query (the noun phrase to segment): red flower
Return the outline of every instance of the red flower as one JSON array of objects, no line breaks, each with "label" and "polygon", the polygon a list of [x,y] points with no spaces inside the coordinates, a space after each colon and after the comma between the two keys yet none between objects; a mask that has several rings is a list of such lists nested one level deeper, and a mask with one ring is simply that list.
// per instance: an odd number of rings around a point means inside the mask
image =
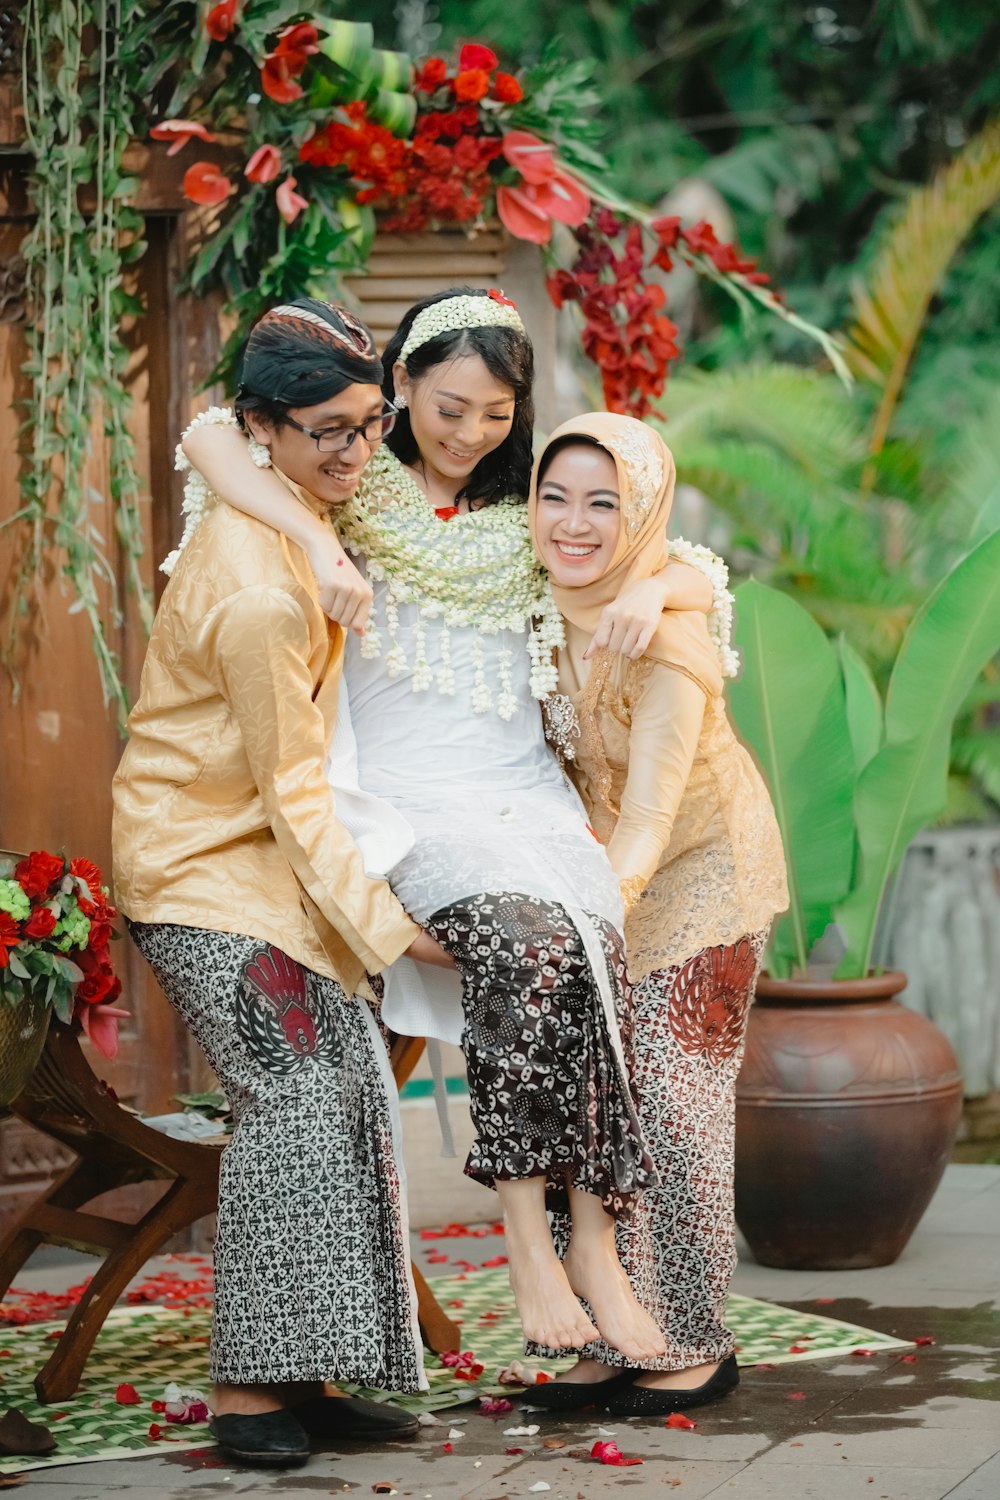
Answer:
[{"label": "red flower", "polygon": [[605,1465],[618,1467],[640,1465],[644,1462],[641,1458],[628,1458],[622,1454],[617,1444],[613,1441],[597,1441],[591,1449],[591,1457]]},{"label": "red flower", "polygon": [[554,148],[530,132],[517,130],[506,132],[503,137],[503,153],[509,163],[519,171],[528,184],[540,184],[552,178],[556,171]]},{"label": "red flower", "polygon": [[130,1013],[113,1007],[109,1002],[96,1006],[86,1006],[80,1013],[79,1018],[85,1033],[94,1047],[106,1058],[113,1059],[118,1053],[118,1020],[127,1017]]},{"label": "red flower", "polygon": [[497,67],[498,59],[496,54],[489,48],[484,45],[475,43],[468,43],[461,48],[459,59],[459,71],[472,70],[483,70],[490,72]]},{"label": "red flower", "polygon": [[235,18],[239,0],[222,0],[208,12],[205,21],[206,30],[211,38],[218,42],[224,42],[235,27]]},{"label": "red flower", "polygon": [[191,200],[202,205],[209,206],[220,204],[230,195],[232,185],[229,179],[212,163],[201,161],[193,164],[186,172],[183,181],[183,191],[185,196]]},{"label": "red flower", "polygon": [[493,80],[492,97],[498,101],[506,103],[518,103],[523,97],[523,91],[517,79],[505,72],[498,72]]},{"label": "red flower", "polygon": [[565,302],[578,300],[580,293],[579,285],[570,272],[564,269],[558,269],[547,278],[546,285],[550,298],[557,309],[561,308]]},{"label": "red flower", "polygon": [[23,934],[26,939],[43,939],[51,936],[56,924],[56,915],[48,906],[42,906],[35,909],[24,926]]},{"label": "red flower", "polygon": [[289,175],[279,186],[276,191],[276,198],[278,209],[286,223],[292,223],[301,211],[309,207],[307,200],[295,191],[297,183],[295,177]]},{"label": "red flower", "polygon": [[537,186],[534,191],[538,205],[553,218],[572,227],[579,227],[588,217],[591,205],[589,195],[565,172],[556,172],[549,180]]},{"label": "red flower", "polygon": [[506,297],[502,290],[495,288],[490,288],[487,293],[488,297],[501,305],[511,307],[516,309],[516,305],[513,300]]},{"label": "red flower", "polygon": [[416,75],[413,86],[416,91],[424,92],[430,94],[434,93],[447,77],[447,65],[443,59],[435,57],[428,58]]},{"label": "red flower", "polygon": [[9,960],[9,950],[17,946],[20,941],[20,932],[19,925],[9,913],[0,911],[0,969],[7,968]]},{"label": "red flower", "polygon": [[539,244],[545,244],[551,239],[552,223],[550,215],[536,203],[534,195],[538,191],[531,184],[518,187],[499,186],[496,193],[497,211],[502,223],[515,237]]},{"label": "red flower", "polygon": [[274,52],[266,56],[262,71],[262,87],[269,97],[280,103],[293,102],[302,96],[304,90],[295,80],[304,69],[309,57],[318,51],[318,33],[315,27],[308,23],[298,23],[279,33],[278,44]]},{"label": "red flower", "polygon": [[695,253],[706,253],[713,249],[719,243],[712,227],[706,220],[701,220],[689,229],[681,229],[680,234],[688,248]]},{"label": "red flower", "polygon": [[76,989],[75,998],[78,1007],[113,1003],[121,991],[121,983],[114,974],[106,949],[100,952],[88,947],[76,955],[76,962],[83,972],[83,978]]},{"label": "red flower", "polygon": [[175,155],[188,144],[193,137],[206,142],[214,142],[215,136],[203,125],[193,120],[167,120],[153,127],[150,131],[150,137],[155,140],[172,142],[167,154],[169,156]]},{"label": "red flower", "polygon": [[249,160],[244,170],[244,174],[251,182],[264,183],[272,181],[281,170],[281,154],[278,148],[270,144],[264,144],[257,149]]},{"label": "red flower", "polygon": [[477,101],[483,98],[489,91],[490,84],[489,75],[484,69],[468,69],[458,73],[453,81],[452,87],[456,98],[465,101]]},{"label": "red flower", "polygon": [[83,880],[88,887],[94,902],[103,902],[103,894],[102,890],[103,880],[102,872],[96,864],[88,859],[82,857],[71,860],[68,867],[70,874]]},{"label": "red flower", "polygon": [[16,866],[14,874],[29,898],[47,894],[52,886],[62,877],[65,869],[65,860],[61,857],[52,855],[44,851],[34,851]]},{"label": "red flower", "polygon": [[681,221],[679,217],[661,217],[651,221],[650,227],[657,237],[661,245],[667,248],[672,248],[677,245]]}]

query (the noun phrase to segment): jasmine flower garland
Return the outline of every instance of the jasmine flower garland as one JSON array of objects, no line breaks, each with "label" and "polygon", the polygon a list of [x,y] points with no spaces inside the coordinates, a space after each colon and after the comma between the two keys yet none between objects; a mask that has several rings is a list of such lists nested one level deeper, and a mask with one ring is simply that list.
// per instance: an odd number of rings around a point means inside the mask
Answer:
[{"label": "jasmine flower garland", "polygon": [[[431,687],[433,675],[426,657],[426,623],[440,619],[442,667],[433,686],[448,695],[456,690],[450,662],[449,627],[472,626],[483,637],[509,630],[527,634],[532,695],[544,700],[558,685],[552,651],[565,642],[562,622],[551,595],[546,574],[537,561],[529,537],[526,506],[513,499],[444,521],[437,517],[414,478],[387,447],[381,447],[366,467],[355,500],[338,519],[338,529],[347,547],[366,558],[370,577],[387,582],[381,621],[371,615],[360,649],[367,658],[383,656],[391,677],[410,672],[414,692]],[[509,650],[499,653],[499,682],[489,683],[481,641],[474,642],[473,710],[478,713],[495,712],[508,721],[516,711]],[[418,619],[414,634],[415,661],[409,662],[398,635],[398,607],[405,602],[417,605]]]}]

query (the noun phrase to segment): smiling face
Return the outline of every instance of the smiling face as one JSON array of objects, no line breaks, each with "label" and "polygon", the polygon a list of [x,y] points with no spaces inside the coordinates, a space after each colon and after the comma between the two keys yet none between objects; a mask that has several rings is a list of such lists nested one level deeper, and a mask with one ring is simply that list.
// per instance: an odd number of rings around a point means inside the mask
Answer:
[{"label": "smiling face", "polygon": [[[330,506],[341,506],[349,501],[357,488],[362,472],[377,444],[356,432],[348,448],[332,452],[322,452],[313,438],[288,425],[268,427],[250,410],[246,412],[247,424],[254,436],[269,449],[274,464],[290,479]],[[375,384],[352,384],[336,395],[314,406],[289,409],[289,417],[314,430],[354,427],[378,416],[385,406],[381,389]]]},{"label": "smiling face", "polygon": [[558,587],[581,587],[595,582],[609,569],[619,540],[621,516],[617,471],[614,460],[606,450],[590,443],[570,443],[558,450],[545,468],[538,489],[535,530],[537,552]]},{"label": "smiling face", "polygon": [[483,457],[500,446],[510,433],[515,409],[514,389],[494,377],[479,354],[460,355],[434,366],[414,381],[400,361],[393,367],[396,393],[405,397],[409,409],[411,429],[426,473],[457,493]]}]

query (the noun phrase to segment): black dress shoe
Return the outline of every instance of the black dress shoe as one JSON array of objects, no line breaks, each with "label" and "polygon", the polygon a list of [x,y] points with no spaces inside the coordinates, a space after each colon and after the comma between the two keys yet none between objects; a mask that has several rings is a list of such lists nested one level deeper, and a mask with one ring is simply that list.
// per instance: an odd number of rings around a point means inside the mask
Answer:
[{"label": "black dress shoe", "polygon": [[[724,1360],[712,1376],[695,1388],[658,1389],[634,1385],[606,1403],[606,1409],[617,1416],[661,1416],[683,1411],[721,1399],[738,1385],[740,1378],[735,1353]],[[635,1377],[643,1372],[635,1371]]]},{"label": "black dress shoe", "polygon": [[319,1396],[309,1399],[289,1409],[308,1434],[314,1437],[344,1440],[384,1440],[414,1436],[420,1428],[417,1416],[392,1405],[356,1396]]},{"label": "black dress shoe", "polygon": [[308,1436],[302,1424],[288,1411],[282,1409],[258,1414],[233,1413],[213,1416],[209,1424],[210,1430],[226,1456],[254,1466],[283,1468],[303,1465],[310,1455]]},{"label": "black dress shoe", "polygon": [[644,1373],[641,1368],[622,1368],[601,1382],[579,1382],[552,1380],[531,1388],[523,1394],[526,1404],[555,1412],[568,1412],[592,1406],[603,1406],[611,1394],[619,1392],[630,1386],[637,1377]]}]

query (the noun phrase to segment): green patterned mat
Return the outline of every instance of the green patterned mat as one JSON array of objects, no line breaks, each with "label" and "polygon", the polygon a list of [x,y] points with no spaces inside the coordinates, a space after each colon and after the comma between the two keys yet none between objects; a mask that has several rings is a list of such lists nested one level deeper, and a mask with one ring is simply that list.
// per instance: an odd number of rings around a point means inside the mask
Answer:
[{"label": "green patterned mat", "polygon": [[[0,1331],[0,1364],[3,1403],[21,1408],[30,1419],[48,1424],[58,1439],[58,1450],[48,1458],[0,1457],[0,1473],[147,1454],[176,1444],[182,1451],[213,1445],[205,1425],[171,1426],[150,1405],[162,1398],[166,1383],[208,1391],[207,1350],[211,1313],[193,1308],[130,1307],[114,1309],[94,1347],[78,1396],[59,1406],[42,1406],[35,1400],[32,1383],[63,1323],[35,1323]],[[433,1288],[450,1315],[462,1323],[462,1345],[485,1367],[479,1381],[465,1381],[433,1355],[428,1358],[429,1391],[423,1395],[392,1398],[412,1410],[434,1411],[502,1392],[494,1379],[499,1368],[522,1356],[522,1345],[505,1268],[479,1271],[465,1277],[435,1278]],[[728,1314],[742,1364],[800,1362],[864,1349],[879,1352],[909,1347],[906,1342],[816,1314],[797,1312],[776,1304],[733,1295]],[[132,1383],[141,1398],[139,1406],[118,1405],[114,1394],[122,1382]],[[545,1368],[554,1372],[570,1363],[546,1361]],[[152,1423],[162,1426],[162,1437],[149,1437]]]}]

